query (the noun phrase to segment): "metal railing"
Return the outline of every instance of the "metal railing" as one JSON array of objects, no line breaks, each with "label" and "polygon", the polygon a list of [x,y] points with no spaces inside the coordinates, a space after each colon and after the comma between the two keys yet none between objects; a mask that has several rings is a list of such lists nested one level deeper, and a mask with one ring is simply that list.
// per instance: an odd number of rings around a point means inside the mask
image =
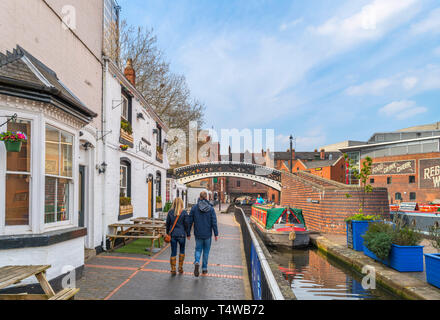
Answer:
[{"label": "metal railing", "polygon": [[249,277],[251,284],[252,293],[255,300],[285,300],[285,299],[275,278],[264,253],[242,209],[236,206],[235,209],[235,216],[237,221],[241,226],[244,247]]}]

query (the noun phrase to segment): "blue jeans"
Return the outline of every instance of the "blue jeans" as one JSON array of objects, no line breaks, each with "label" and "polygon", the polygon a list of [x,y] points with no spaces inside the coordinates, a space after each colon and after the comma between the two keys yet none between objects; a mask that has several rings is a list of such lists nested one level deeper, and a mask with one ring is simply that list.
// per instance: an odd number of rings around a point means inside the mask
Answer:
[{"label": "blue jeans", "polygon": [[177,255],[177,246],[179,243],[180,250],[180,254],[185,254],[185,250],[186,238],[176,238],[172,237],[171,242],[171,257],[176,257]]},{"label": "blue jeans", "polygon": [[195,265],[196,263],[200,264],[200,259],[203,251],[203,255],[202,270],[207,270],[208,266],[208,261],[210,249],[211,248],[212,238],[206,239],[198,239],[196,238],[195,260]]}]

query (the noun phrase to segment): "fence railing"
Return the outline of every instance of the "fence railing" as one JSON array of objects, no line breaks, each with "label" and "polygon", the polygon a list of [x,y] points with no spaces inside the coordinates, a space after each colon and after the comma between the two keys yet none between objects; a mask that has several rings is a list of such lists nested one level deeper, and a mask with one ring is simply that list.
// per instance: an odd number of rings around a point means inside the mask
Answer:
[{"label": "fence railing", "polygon": [[235,209],[235,216],[237,221],[241,226],[244,248],[249,276],[251,283],[252,292],[254,300],[285,300],[285,299],[275,278],[264,253],[242,209],[236,206]]}]

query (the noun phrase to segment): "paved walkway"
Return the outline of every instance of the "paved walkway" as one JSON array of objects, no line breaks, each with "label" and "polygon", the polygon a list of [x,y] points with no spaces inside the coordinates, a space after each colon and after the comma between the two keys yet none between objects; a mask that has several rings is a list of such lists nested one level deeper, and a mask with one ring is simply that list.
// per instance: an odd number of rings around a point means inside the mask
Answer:
[{"label": "paved walkway", "polygon": [[242,252],[242,243],[240,230],[232,214],[217,214],[218,218],[220,237],[218,242],[213,241],[209,262],[209,271],[208,275],[195,278],[193,274],[193,266],[195,241],[193,235],[186,248],[185,274],[173,277],[169,274],[170,267],[169,263],[170,251],[168,244],[158,253],[150,257],[142,255],[121,254],[110,252],[104,253],[86,261],[84,276],[76,285],[81,289],[75,299],[138,300],[237,300],[251,299],[245,261]]}]

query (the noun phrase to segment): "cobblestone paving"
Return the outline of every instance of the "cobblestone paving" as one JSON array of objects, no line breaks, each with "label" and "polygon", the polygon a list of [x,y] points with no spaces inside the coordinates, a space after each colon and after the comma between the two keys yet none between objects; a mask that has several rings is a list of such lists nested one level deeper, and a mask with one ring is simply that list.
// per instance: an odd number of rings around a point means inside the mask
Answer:
[{"label": "cobblestone paving", "polygon": [[104,253],[86,261],[84,276],[77,284],[80,290],[76,300],[91,300],[96,299],[119,300],[242,300],[250,298],[246,284],[248,280],[245,271],[245,263],[241,248],[241,237],[240,230],[234,219],[232,214],[218,214],[220,238],[218,242],[213,241],[209,260],[208,275],[195,278],[193,274],[193,268],[195,241],[193,236],[186,246],[186,258],[184,268],[185,274],[172,277],[169,271],[169,265],[170,249],[168,245],[164,247],[162,251],[151,257],[131,254],[120,254],[112,252]]}]

